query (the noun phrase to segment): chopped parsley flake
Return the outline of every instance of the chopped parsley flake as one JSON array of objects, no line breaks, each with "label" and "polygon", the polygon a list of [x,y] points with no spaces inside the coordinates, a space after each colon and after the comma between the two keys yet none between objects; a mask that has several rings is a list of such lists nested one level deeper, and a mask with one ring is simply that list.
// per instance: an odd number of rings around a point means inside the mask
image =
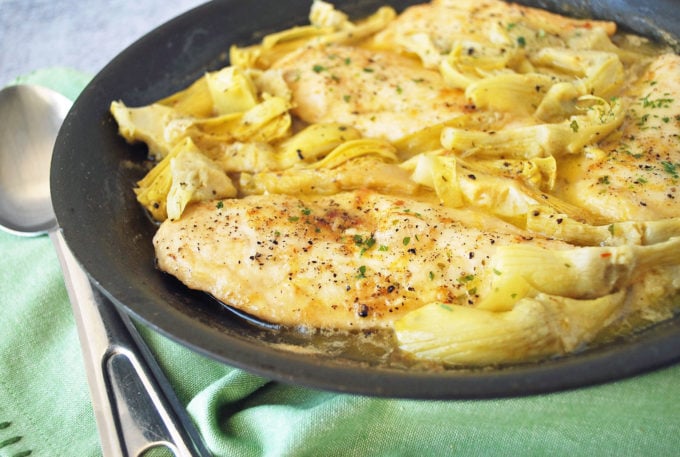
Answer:
[{"label": "chopped parsley flake", "polygon": [[466,283],[471,281],[475,279],[475,277],[473,274],[469,274],[467,275],[461,276],[458,280],[459,283]]},{"label": "chopped parsley flake", "polygon": [[606,175],[598,178],[598,184],[609,185],[610,183],[610,179],[608,175]]},{"label": "chopped parsley flake", "polygon": [[661,163],[665,172],[669,173],[673,178],[679,178],[680,176],[679,176],[676,164],[666,161],[662,161]]},{"label": "chopped parsley flake", "polygon": [[650,99],[648,95],[640,99],[644,108],[667,108],[675,101],[671,98],[664,98]]}]

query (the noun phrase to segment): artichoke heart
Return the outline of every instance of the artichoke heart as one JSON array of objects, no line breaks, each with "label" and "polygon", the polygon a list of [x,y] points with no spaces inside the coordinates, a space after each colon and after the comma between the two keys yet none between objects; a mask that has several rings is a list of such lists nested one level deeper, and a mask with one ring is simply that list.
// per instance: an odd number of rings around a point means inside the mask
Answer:
[{"label": "artichoke heart", "polygon": [[619,317],[625,300],[625,293],[622,291],[595,299],[580,300],[543,294],[520,300],[511,311],[498,312],[458,305],[433,303],[411,312],[395,323],[395,329],[400,348],[418,358],[436,360],[453,365],[479,365],[502,364],[541,358],[572,352],[590,341],[604,328]]},{"label": "artichoke heart", "polygon": [[150,213],[155,220],[162,221],[168,218],[174,220],[180,217],[188,202],[211,199],[227,198],[236,196],[236,190],[230,179],[220,166],[201,153],[191,139],[187,138],[179,144],[142,179],[135,190],[138,200]]}]

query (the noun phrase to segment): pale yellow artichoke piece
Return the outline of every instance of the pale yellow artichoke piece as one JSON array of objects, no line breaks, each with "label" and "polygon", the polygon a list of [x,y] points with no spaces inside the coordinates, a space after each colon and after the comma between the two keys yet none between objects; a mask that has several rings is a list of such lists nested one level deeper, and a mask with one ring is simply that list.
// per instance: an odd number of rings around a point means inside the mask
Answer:
[{"label": "pale yellow artichoke piece", "polygon": [[527,214],[539,202],[531,188],[523,185],[521,181],[495,175],[480,173],[460,173],[459,188],[469,205],[498,216],[522,228]]},{"label": "pale yellow artichoke piece", "polygon": [[533,114],[541,103],[545,95],[554,83],[554,78],[547,75],[536,73],[521,74],[509,73],[486,77],[468,85],[465,91],[466,97],[472,101],[476,107],[480,108],[514,113],[526,116]]},{"label": "pale yellow artichoke piece", "polygon": [[347,141],[356,140],[361,138],[361,133],[353,127],[349,127],[345,125],[336,123],[321,123],[310,125],[284,141],[278,146],[278,158],[281,168],[288,168],[295,165],[313,162],[324,157],[336,148]]},{"label": "pale yellow artichoke piece", "polygon": [[396,43],[408,51],[418,56],[423,66],[430,69],[437,69],[441,67],[444,57],[439,49],[434,44],[430,35],[425,32],[420,33],[400,34],[396,36]]},{"label": "pale yellow artichoke piece", "polygon": [[239,68],[234,66],[229,66],[215,72],[208,72],[205,77],[213,103],[214,111],[215,115],[221,115],[244,112],[253,108],[258,102],[258,96],[255,85],[246,72]]},{"label": "pale yellow artichoke piece", "polygon": [[569,154],[579,154],[588,146],[604,139],[621,125],[625,116],[625,111],[617,98],[610,103],[595,97],[584,96],[580,99],[583,104],[591,102],[590,106],[582,107],[583,114],[574,116],[559,123],[537,125],[497,131],[489,131],[469,130],[447,127],[442,130],[441,142],[444,147],[464,156],[473,155],[486,158],[501,157],[523,159],[552,156],[557,157]]},{"label": "pale yellow artichoke piece", "polygon": [[127,107],[123,102],[115,101],[110,104],[110,111],[118,125],[120,135],[130,143],[141,142],[147,144],[151,156],[157,159],[161,159],[167,155],[175,144],[176,137],[166,127],[173,121],[184,117],[181,113],[170,107],[156,103],[141,107],[133,108]]},{"label": "pale yellow artichoke piece", "polygon": [[260,58],[262,55],[262,47],[259,45],[254,45],[243,47],[232,45],[229,52],[229,59],[231,64],[240,68],[247,69],[263,69],[268,67],[270,65],[258,65]]},{"label": "pale yellow artichoke piece", "polygon": [[606,30],[598,27],[594,27],[586,31],[582,29],[573,31],[566,39],[566,43],[568,48],[579,50],[584,49],[608,52],[616,54],[625,65],[643,64],[651,56],[647,53],[643,52],[642,48],[636,49],[630,49],[614,44]]},{"label": "pale yellow artichoke piece", "polygon": [[521,362],[566,354],[579,349],[590,342],[605,328],[620,317],[626,293],[622,291],[591,300],[578,300],[541,294],[533,298],[521,299],[511,311],[497,312],[458,305],[432,303],[409,313],[395,323],[395,331],[400,349],[418,358],[440,362],[451,365],[464,365],[477,366]]},{"label": "pale yellow artichoke piece", "polygon": [[279,170],[279,164],[276,155],[276,150],[272,145],[262,142],[242,142],[236,141],[231,143],[223,143],[211,151],[209,157],[222,168],[225,172],[230,173],[250,172],[253,173],[270,170]]},{"label": "pale yellow artichoke piece", "polygon": [[390,142],[381,139],[363,138],[346,141],[336,147],[324,157],[320,160],[308,165],[309,168],[334,168],[350,160],[365,156],[377,156],[381,161],[392,162],[397,162],[396,149]]},{"label": "pale yellow artichoke piece", "polygon": [[528,215],[537,208],[548,209],[550,213],[564,212],[573,216],[585,216],[582,209],[569,204],[542,191],[541,188],[552,187],[555,177],[555,162],[552,157],[523,160],[506,160],[470,161],[448,155],[444,149],[417,155],[399,165],[410,173],[413,181],[434,191],[443,205],[451,207],[469,206],[501,218],[521,228],[525,228]]},{"label": "pale yellow artichoke piece", "polygon": [[170,161],[170,171],[172,182],[167,195],[167,217],[173,221],[179,219],[187,205],[192,202],[236,197],[237,191],[228,175],[214,162],[202,154],[189,138],[184,143],[178,146],[178,152]]},{"label": "pale yellow artichoke piece", "polygon": [[287,101],[278,97],[270,97],[255,105],[245,112],[237,112],[204,119],[193,119],[184,126],[184,134],[191,137],[198,144],[207,145],[223,142],[273,142],[289,136],[292,122],[289,112],[290,105]]},{"label": "pale yellow artichoke piece", "polygon": [[575,83],[567,82],[559,82],[551,86],[540,102],[534,113],[535,117],[542,121],[551,123],[560,122],[573,115],[577,114],[577,102],[579,98],[587,93],[585,84],[579,82]]},{"label": "pale yellow artichoke piece", "polygon": [[548,157],[539,157],[531,159],[510,159],[466,161],[459,159],[459,163],[464,167],[473,172],[477,171],[498,176],[519,180],[528,185],[540,190],[551,191],[554,187],[557,174],[557,164],[554,157],[550,156]]},{"label": "pale yellow artichoke piece", "polygon": [[616,53],[581,49],[576,50],[552,47],[542,48],[531,56],[531,60],[535,65],[552,68],[558,71],[566,73],[575,79],[582,79],[586,86],[587,93],[598,97],[607,98],[617,95],[620,87],[624,80],[624,66]]},{"label": "pale yellow artichoke piece", "polygon": [[149,212],[156,221],[163,221],[168,218],[177,219],[190,201],[232,197],[236,196],[236,190],[230,179],[219,165],[208,158],[200,151],[190,138],[186,138],[179,143],[140,180],[134,190],[138,200]]},{"label": "pale yellow artichoke piece", "polygon": [[245,69],[244,71],[254,84],[257,92],[261,98],[265,99],[273,97],[277,97],[286,101],[292,104],[292,92],[285,80],[281,69],[268,69],[263,71],[256,69]]},{"label": "pale yellow artichoke piece", "polygon": [[636,278],[652,269],[680,264],[680,237],[673,237],[668,240],[651,245],[635,245],[578,247],[562,250],[553,250],[526,244],[517,244],[498,247],[487,276],[491,283],[490,290],[500,292],[507,290],[504,303],[492,303],[487,300],[482,307],[492,309],[510,309],[514,302],[523,297],[515,290],[517,278],[520,277],[531,287],[526,289],[527,294],[537,291],[552,295],[580,299],[591,299],[607,295],[626,288]]},{"label": "pale yellow artichoke piece", "polygon": [[214,115],[213,102],[206,78],[203,76],[197,80],[187,88],[158,101],[157,103],[161,105],[167,106],[188,117],[208,117]]},{"label": "pale yellow artichoke piece", "polygon": [[439,71],[448,85],[455,88],[464,89],[486,77],[506,73],[513,73],[512,64],[518,57],[513,51],[504,46],[495,46],[491,44],[463,41],[458,41],[453,44],[450,52],[439,62]]},{"label": "pale yellow artichoke piece", "polygon": [[395,164],[385,162],[379,156],[369,155],[354,158],[346,161],[333,168],[321,167],[295,167],[280,171],[268,171],[257,173],[240,173],[239,189],[243,195],[263,194],[268,193],[295,195],[330,195],[342,191],[361,189],[370,189],[391,194],[413,196],[418,190],[418,185],[411,180],[408,173]]},{"label": "pale yellow artichoke piece", "polygon": [[292,123],[291,117],[289,113],[290,105],[288,101],[279,97],[271,97],[265,99],[244,113],[239,125],[235,128],[234,133],[235,138],[240,141],[258,141],[270,143],[279,140],[283,139],[289,136]]},{"label": "pale yellow artichoke piece", "polygon": [[665,241],[672,237],[680,236],[680,218],[673,218],[651,221],[624,221],[600,225],[589,224],[576,220],[568,215],[541,210],[537,208],[528,213],[526,228],[532,232],[566,241],[572,244],[584,246],[618,246],[626,244],[649,245]]},{"label": "pale yellow artichoke piece", "polygon": [[390,7],[381,7],[376,12],[364,19],[355,23],[348,20],[345,14],[337,10],[329,3],[315,1],[310,9],[310,25],[294,27],[265,36],[260,44],[246,47],[231,46],[230,51],[230,60],[233,65],[243,68],[250,68],[265,69],[269,68],[278,60],[290,52],[303,46],[307,43],[326,43],[349,44],[356,43],[367,39],[386,27],[396,16],[396,11]]},{"label": "pale yellow artichoke piece", "polygon": [[396,12],[392,7],[384,6],[377,9],[374,13],[359,21],[355,22],[349,22],[335,32],[315,38],[322,43],[333,43],[346,45],[359,43],[368,39],[388,26],[397,16]]},{"label": "pale yellow artichoke piece", "polygon": [[345,13],[336,9],[333,4],[320,0],[314,0],[310,9],[309,18],[310,24],[315,27],[329,27],[337,30],[347,26],[350,23],[349,18]]},{"label": "pale yellow artichoke piece", "polygon": [[434,190],[434,191],[442,204],[449,207],[459,207],[463,206],[465,202],[463,193],[460,187],[456,159],[455,157],[442,155],[442,151],[437,151],[430,153],[426,153],[420,154],[407,161],[402,163],[401,167],[411,172],[411,179],[416,183]]},{"label": "pale yellow artichoke piece", "polygon": [[138,201],[149,213],[155,221],[164,221],[167,217],[167,196],[172,184],[172,175],[170,165],[171,160],[180,152],[181,148],[176,147],[172,150],[149,171],[137,184],[134,190]]},{"label": "pale yellow artichoke piece", "polygon": [[317,37],[329,34],[335,30],[331,27],[317,27],[310,25],[294,27],[268,35],[264,38],[260,44],[243,47],[232,45],[230,49],[230,61],[232,65],[242,68],[254,68],[264,70],[269,68],[278,60],[287,54],[302,46],[307,42]]},{"label": "pale yellow artichoke piece", "polygon": [[419,154],[442,150],[441,137],[442,130],[446,127],[458,128],[462,129],[471,128],[487,128],[492,130],[496,130],[498,120],[495,115],[482,112],[478,112],[473,115],[469,114],[463,114],[439,124],[427,126],[410,134],[393,141],[394,146],[397,148],[400,159],[407,160]]}]

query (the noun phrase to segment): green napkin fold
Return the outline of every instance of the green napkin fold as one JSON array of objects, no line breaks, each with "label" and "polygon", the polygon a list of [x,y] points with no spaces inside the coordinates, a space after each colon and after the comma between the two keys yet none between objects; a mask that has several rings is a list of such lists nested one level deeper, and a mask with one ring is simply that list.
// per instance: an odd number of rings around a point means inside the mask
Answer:
[{"label": "green napkin fold", "polygon": [[[321,391],[274,382],[204,357],[143,326],[142,333],[197,426],[209,449],[217,456],[518,456],[656,456],[677,455],[680,448],[680,405],[674,400],[680,396],[680,365],[614,383],[553,394],[511,399],[464,401],[424,401],[380,399]],[[55,253],[48,237],[26,238],[0,233],[0,436],[0,456],[101,456],[75,325]],[[22,78],[18,82],[46,85],[74,98],[90,78],[68,69],[47,69]]]}]

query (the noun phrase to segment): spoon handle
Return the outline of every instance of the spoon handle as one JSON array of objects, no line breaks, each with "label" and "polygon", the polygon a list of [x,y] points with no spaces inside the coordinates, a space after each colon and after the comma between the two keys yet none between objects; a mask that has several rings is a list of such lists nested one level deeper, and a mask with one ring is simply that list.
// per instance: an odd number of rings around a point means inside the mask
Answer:
[{"label": "spoon handle", "polygon": [[201,443],[198,433],[176,398],[168,382],[128,316],[122,312],[118,313],[113,305],[92,286],[88,277],[68,248],[60,230],[52,230],[50,234],[60,261],[73,310],[83,353],[84,363],[104,457],[113,456],[139,456],[151,448],[166,447],[177,457],[209,455]]}]

